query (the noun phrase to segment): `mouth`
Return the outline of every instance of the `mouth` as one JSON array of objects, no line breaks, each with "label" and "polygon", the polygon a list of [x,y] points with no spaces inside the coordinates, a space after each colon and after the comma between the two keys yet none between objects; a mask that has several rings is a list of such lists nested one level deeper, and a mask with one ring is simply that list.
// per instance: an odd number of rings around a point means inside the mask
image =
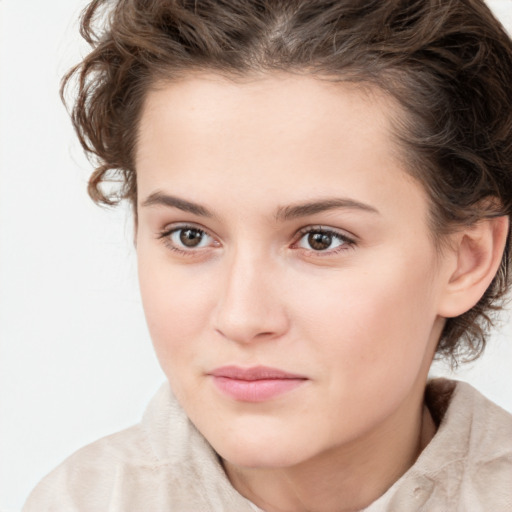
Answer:
[{"label": "mouth", "polygon": [[268,367],[260,366],[248,368],[244,368],[233,366],[226,366],[215,369],[208,374],[213,380],[213,383],[220,392],[237,401],[248,402],[263,402],[274,398],[295,389],[310,380],[302,375],[294,374],[277,369]]}]

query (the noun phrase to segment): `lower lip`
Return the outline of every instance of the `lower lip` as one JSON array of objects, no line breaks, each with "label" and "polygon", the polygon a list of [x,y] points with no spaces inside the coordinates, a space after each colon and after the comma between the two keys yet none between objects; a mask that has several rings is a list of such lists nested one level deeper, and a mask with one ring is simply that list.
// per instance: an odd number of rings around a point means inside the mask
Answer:
[{"label": "lower lip", "polygon": [[275,379],[245,380],[235,379],[218,376],[214,376],[213,379],[215,385],[221,392],[238,401],[251,402],[263,402],[288,392],[298,387],[306,382],[306,379]]}]

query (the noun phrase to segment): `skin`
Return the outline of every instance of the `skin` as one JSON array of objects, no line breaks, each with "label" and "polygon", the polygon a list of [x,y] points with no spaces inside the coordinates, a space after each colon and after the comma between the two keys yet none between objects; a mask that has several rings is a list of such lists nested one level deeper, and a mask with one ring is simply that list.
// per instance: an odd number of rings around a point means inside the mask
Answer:
[{"label": "skin", "polygon": [[[193,423],[221,456],[229,479],[239,492],[267,511],[351,511],[369,505],[408,469],[435,432],[432,420],[423,407],[423,394],[429,368],[448,310],[455,315],[468,304],[450,302],[460,261],[473,269],[475,257],[462,257],[454,250],[436,251],[427,223],[429,202],[422,187],[408,175],[390,130],[398,108],[381,94],[348,85],[332,84],[310,77],[272,74],[237,83],[206,73],[159,86],[148,94],[140,122],[136,160],[138,195],[138,227],[136,235],[140,285],[148,325],[159,361],[178,399]],[[239,401],[223,394],[212,382],[211,371],[226,364],[246,368],[261,364],[304,376],[304,382],[289,392],[259,403]],[[309,243],[307,229],[335,232],[327,249],[315,250]],[[201,240],[196,248],[185,247],[180,238],[184,225],[200,231],[191,232]],[[322,203],[313,208],[293,208],[309,203]]]}]

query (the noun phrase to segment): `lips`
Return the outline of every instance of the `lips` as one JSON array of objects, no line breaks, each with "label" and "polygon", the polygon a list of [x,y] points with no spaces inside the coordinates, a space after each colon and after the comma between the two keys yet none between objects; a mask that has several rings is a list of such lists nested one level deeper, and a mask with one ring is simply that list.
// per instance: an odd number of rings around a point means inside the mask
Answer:
[{"label": "lips", "polygon": [[220,392],[235,400],[246,402],[261,402],[273,399],[298,387],[305,383],[308,379],[302,375],[294,374],[278,369],[268,367],[260,366],[248,368],[244,368],[233,366],[224,366],[216,369],[209,373],[213,380],[213,383]]}]

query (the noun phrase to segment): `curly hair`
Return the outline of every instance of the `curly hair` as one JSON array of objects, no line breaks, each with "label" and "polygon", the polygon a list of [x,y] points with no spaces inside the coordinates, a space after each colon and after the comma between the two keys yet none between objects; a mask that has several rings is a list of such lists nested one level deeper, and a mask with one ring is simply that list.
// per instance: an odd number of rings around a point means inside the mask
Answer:
[{"label": "curly hair", "polygon": [[[410,173],[424,186],[430,198],[430,218],[433,237],[439,242],[443,235],[486,218],[512,215],[512,41],[482,0],[93,0],[82,14],[81,33],[93,50],[62,79],[62,98],[71,82],[76,84],[71,111],[72,120],[81,143],[96,165],[87,189],[94,202],[110,205],[127,198],[136,206],[137,194],[134,155],[137,145],[137,128],[147,91],[159,80],[172,80],[198,70],[212,71],[231,77],[242,77],[254,72],[291,71],[339,81],[349,81],[376,86],[396,100],[405,114],[395,128]],[[488,332],[511,284],[511,236],[510,231],[499,271],[480,301],[465,314],[447,320],[436,352],[453,360],[477,358],[483,350]],[[118,189],[104,189],[110,181],[118,181]]]}]

